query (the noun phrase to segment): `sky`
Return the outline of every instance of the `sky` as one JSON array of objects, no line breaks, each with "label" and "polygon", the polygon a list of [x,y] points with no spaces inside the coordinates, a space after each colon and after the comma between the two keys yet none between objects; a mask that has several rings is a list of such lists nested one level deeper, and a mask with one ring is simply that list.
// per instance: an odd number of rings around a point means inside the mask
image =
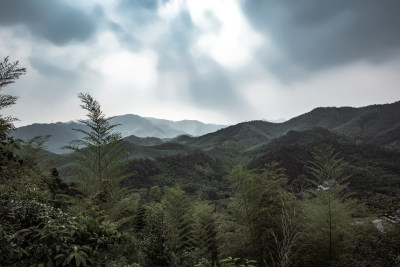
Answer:
[{"label": "sky", "polygon": [[18,126],[36,123],[47,123],[85,118],[85,113],[79,106],[78,94],[87,92],[100,102],[105,114],[109,116],[129,114],[173,120],[193,119],[208,123],[229,124],[258,119],[273,121],[286,120],[321,106],[361,106],[390,103],[400,100],[400,0],[338,0],[332,1],[310,0],[295,1],[281,0],[94,0],[77,1],[56,0],[0,0],[0,58],[9,57],[27,69],[27,74],[1,92],[18,96],[17,104],[3,112],[19,118]]}]

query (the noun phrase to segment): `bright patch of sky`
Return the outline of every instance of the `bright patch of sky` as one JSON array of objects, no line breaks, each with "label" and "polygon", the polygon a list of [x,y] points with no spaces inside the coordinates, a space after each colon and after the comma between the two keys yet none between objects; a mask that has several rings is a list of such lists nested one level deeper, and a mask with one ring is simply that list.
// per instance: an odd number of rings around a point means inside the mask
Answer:
[{"label": "bright patch of sky", "polygon": [[[240,9],[239,3],[231,0],[224,0],[218,1],[208,0],[200,1],[192,0],[187,2],[188,7],[193,21],[201,33],[197,39],[196,45],[195,49],[204,54],[209,55],[225,68],[230,69],[234,69],[239,68],[251,62],[254,50],[264,42],[262,36],[253,31],[247,22]],[[210,17],[214,16],[214,22]],[[214,25],[217,23],[221,25]]]}]

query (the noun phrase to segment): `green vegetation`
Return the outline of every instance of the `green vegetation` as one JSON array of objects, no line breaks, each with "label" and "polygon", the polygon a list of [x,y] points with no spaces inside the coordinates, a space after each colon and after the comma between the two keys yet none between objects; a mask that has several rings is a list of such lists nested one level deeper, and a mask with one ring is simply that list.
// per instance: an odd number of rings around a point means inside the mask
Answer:
[{"label": "green vegetation", "polygon": [[[243,123],[198,138],[182,136],[168,142],[157,139],[138,139],[133,137],[123,141],[114,124],[105,117],[98,102],[88,94],[79,94],[82,106],[88,113],[88,120],[80,120],[86,128],[77,128],[79,138],[68,146],[74,152],[66,156],[54,155],[45,151],[48,136],[37,137],[25,142],[11,137],[13,118],[0,116],[0,266],[169,266],[174,267],[257,266],[398,266],[400,262],[400,223],[396,223],[396,212],[400,213],[400,154],[398,150],[387,150],[388,144],[394,144],[393,127],[376,129],[374,135],[385,141],[378,145],[366,144],[356,138],[350,137],[355,114],[361,115],[356,121],[364,129],[382,115],[368,116],[380,107],[365,109],[361,112],[350,108],[341,110],[339,117],[334,109],[317,110],[281,125],[262,122]],[[12,83],[26,71],[6,58],[0,65],[0,89]],[[16,97],[0,94],[0,109],[16,103]],[[307,129],[310,117],[336,133],[323,128]],[[287,131],[290,124],[299,131]],[[348,136],[339,135],[340,130]]]},{"label": "green vegetation", "polygon": [[95,198],[97,202],[106,203],[109,199],[114,200],[119,183],[123,180],[122,171],[124,163],[122,159],[126,152],[122,147],[121,134],[112,132],[113,129],[119,125],[111,124],[102,112],[99,103],[88,94],[80,93],[79,97],[83,103],[81,107],[88,111],[88,115],[89,120],[79,120],[79,122],[87,126],[90,130],[74,129],[78,132],[82,133],[84,137],[78,140],[72,141],[70,145],[66,146],[65,149],[69,149],[75,152],[71,155],[72,161],[76,163],[74,167],[75,175],[79,180],[77,181],[83,184],[80,190],[90,197]]},{"label": "green vegetation", "polygon": [[315,147],[313,154],[313,159],[306,168],[311,177],[309,181],[314,185],[308,192],[307,200],[304,202],[305,206],[304,210],[307,220],[309,233],[307,237],[313,247],[313,254],[320,265],[329,265],[342,254],[341,251],[345,247],[344,243],[350,235],[351,228],[349,223],[351,220],[353,210],[357,207],[356,203],[350,200],[346,193],[347,188],[345,183],[348,178],[345,164],[332,147],[328,146]]}]

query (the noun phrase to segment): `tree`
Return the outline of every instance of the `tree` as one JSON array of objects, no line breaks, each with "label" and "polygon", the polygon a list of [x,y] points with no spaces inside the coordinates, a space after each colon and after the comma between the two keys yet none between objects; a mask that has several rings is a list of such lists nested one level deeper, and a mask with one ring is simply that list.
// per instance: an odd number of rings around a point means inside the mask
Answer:
[{"label": "tree", "polygon": [[314,148],[313,154],[313,160],[309,162],[306,168],[310,176],[309,182],[315,187],[309,191],[309,198],[305,203],[305,212],[307,216],[308,226],[308,239],[314,250],[314,260],[317,264],[326,265],[331,265],[334,260],[339,257],[340,253],[344,248],[345,240],[349,233],[351,214],[354,209],[355,203],[348,198],[346,181],[349,177],[348,172],[347,165],[332,146],[323,145]]},{"label": "tree", "polygon": [[285,203],[283,200],[281,214],[275,218],[275,229],[270,230],[274,240],[272,249],[270,249],[271,255],[272,266],[286,267],[291,266],[295,266],[301,259],[301,254],[300,252],[303,246],[301,240],[303,237],[303,231],[302,229],[304,221],[304,216],[300,212],[294,201]]},{"label": "tree", "polygon": [[123,155],[126,153],[122,147],[122,141],[121,134],[113,131],[118,125],[109,123],[110,118],[105,118],[105,114],[101,110],[100,104],[87,93],[86,94],[80,93],[78,96],[83,103],[81,107],[88,112],[87,116],[89,120],[77,120],[86,127],[74,130],[83,134],[85,136],[81,139],[72,141],[70,145],[63,147],[74,151],[73,158],[77,166],[76,171],[79,178],[84,179],[84,192],[90,196],[95,197],[101,202],[107,202],[109,198],[114,198],[115,192],[120,182],[124,177],[122,174],[122,168],[124,164]]},{"label": "tree", "polygon": [[215,208],[209,204],[205,202],[201,203],[196,203],[194,207],[194,234],[196,245],[196,250],[197,258],[203,259],[203,261],[207,261],[212,267],[217,261],[218,254],[217,247],[217,242],[216,215],[214,211]]},{"label": "tree", "polygon": [[141,253],[143,254],[143,259],[141,263],[144,266],[152,266],[156,267],[167,266],[170,258],[166,252],[165,239],[165,231],[166,233],[164,218],[164,210],[162,204],[156,202],[152,202],[146,206],[145,219],[145,225],[142,232],[140,245],[141,249]]},{"label": "tree", "polygon": [[189,198],[181,188],[170,188],[166,187],[162,203],[164,210],[165,240],[166,238],[165,244],[166,252],[168,255],[169,266],[193,266],[194,260],[193,256],[194,244],[194,233],[193,228],[194,224],[193,217],[193,208]]},{"label": "tree", "polygon": [[[283,187],[286,183],[287,178],[282,168],[279,168],[278,164],[274,163],[268,165],[259,173],[244,169],[241,167],[236,167],[230,172],[229,177],[235,197],[228,207],[228,209],[232,215],[230,221],[219,227],[225,227],[220,230],[222,240],[220,250],[223,257],[232,256],[237,257],[254,259],[258,262],[266,265],[272,262],[270,250],[275,250],[271,246],[274,241],[273,233],[277,234],[279,230],[274,221],[281,215],[282,211],[283,200],[289,198],[289,194],[285,191]],[[235,246],[240,243],[240,247]]]},{"label": "tree", "polygon": [[[22,75],[26,73],[26,68],[19,68],[18,66],[19,62],[17,61],[10,63],[8,61],[9,57],[7,57],[2,61],[4,62],[0,62],[0,89],[10,84],[15,83],[16,80]],[[15,104],[17,97],[13,96],[12,97],[8,96],[8,99],[14,99],[10,101],[8,101],[10,105]],[[1,106],[3,107],[5,98],[1,96]]]},{"label": "tree", "polygon": [[[4,116],[0,114],[0,166],[1,170],[10,160],[16,160],[13,150],[18,147],[14,139],[8,135],[14,128],[13,121],[18,120],[10,116]],[[19,62],[17,61],[10,64],[7,56],[0,64],[0,91],[5,87],[10,84],[14,83],[20,76],[26,73],[26,69],[18,67]],[[18,97],[6,94],[0,94],[0,110],[6,108],[15,104]]]}]

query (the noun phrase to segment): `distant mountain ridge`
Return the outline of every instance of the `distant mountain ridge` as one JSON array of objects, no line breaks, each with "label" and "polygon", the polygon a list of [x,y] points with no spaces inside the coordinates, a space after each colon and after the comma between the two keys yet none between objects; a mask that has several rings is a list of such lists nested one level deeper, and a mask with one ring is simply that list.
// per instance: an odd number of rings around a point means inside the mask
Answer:
[{"label": "distant mountain ridge", "polygon": [[[197,121],[171,121],[152,118],[147,118],[131,114],[116,116],[109,121],[113,124],[121,124],[114,130],[121,133],[123,137],[134,136],[137,138],[131,137],[129,141],[134,143],[147,145],[154,142],[158,143],[158,141],[149,139],[145,140],[139,140],[142,138],[153,137],[163,139],[169,139],[181,135],[199,136],[220,129],[226,126],[213,124],[207,124]],[[72,129],[84,129],[85,126],[76,122],[56,122],[58,123],[40,124],[34,124],[17,128],[12,134],[15,137],[25,141],[37,136],[52,135],[46,145],[46,149],[51,152],[56,153],[64,153],[69,152],[60,148],[66,145],[72,140],[81,138],[82,134]]]},{"label": "distant mountain ridge", "polygon": [[[371,144],[390,149],[400,150],[400,101],[391,104],[373,105],[359,108],[345,107],[332,107],[316,108],[311,111],[281,123],[275,123],[264,121],[255,121],[243,122],[232,126],[226,127],[219,125],[206,124],[196,121],[187,120],[178,122],[152,118],[145,118],[131,114],[113,117],[111,123],[122,124],[115,129],[125,137],[127,142],[141,147],[158,146],[165,142],[176,143],[192,149],[199,149],[209,152],[213,155],[223,155],[227,153],[246,153],[263,148],[273,140],[285,135],[291,131],[301,132],[317,128],[326,130],[336,135],[341,136],[354,143]],[[83,137],[71,129],[84,126],[74,122],[68,123],[42,124],[35,124],[18,128],[14,134],[15,137],[26,140],[35,136],[51,134],[47,149],[52,152],[59,153],[66,152],[59,148],[71,140]],[[166,146],[170,149],[178,147],[171,145]]]}]

